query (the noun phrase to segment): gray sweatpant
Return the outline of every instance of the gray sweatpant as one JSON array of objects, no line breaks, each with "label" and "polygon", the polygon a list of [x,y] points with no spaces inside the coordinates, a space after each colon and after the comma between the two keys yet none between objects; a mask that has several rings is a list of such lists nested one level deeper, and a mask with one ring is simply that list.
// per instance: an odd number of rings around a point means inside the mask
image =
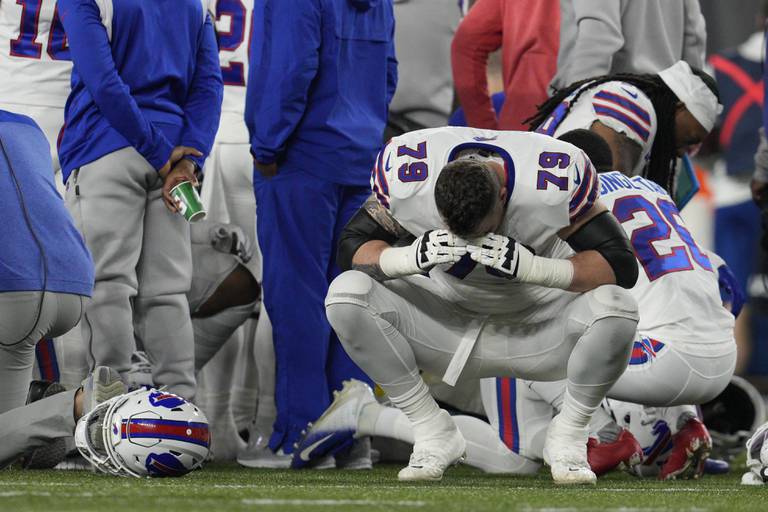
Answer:
[{"label": "gray sweatpant", "polygon": [[25,406],[0,414],[0,468],[6,467],[29,450],[47,445],[50,441],[59,438],[72,436],[75,428],[74,413],[74,399],[77,389],[60,393]]},{"label": "gray sweatpant", "polygon": [[35,346],[40,339],[62,335],[74,327],[81,318],[87,298],[79,295],[53,292],[26,291],[22,292],[0,292],[0,414],[24,405],[32,376],[35,353]]},{"label": "gray sweatpant", "polygon": [[4,468],[23,455],[29,450],[43,446],[56,439],[63,437],[71,437],[75,430],[75,422],[74,413],[76,388],[63,393],[59,393],[16,409],[0,414],[0,468]]},{"label": "gray sweatpant", "polygon": [[172,392],[191,399],[195,389],[193,332],[186,295],[190,287],[192,269],[189,226],[183,217],[167,210],[162,200],[162,181],[154,168],[131,146],[109,154],[74,171],[67,181],[66,203],[93,257],[95,268],[95,283],[93,299],[86,309],[82,325],[83,337],[91,367],[98,365],[110,366],[123,375],[131,368],[130,359],[138,338],[153,361],[153,380],[158,385],[165,385]]}]

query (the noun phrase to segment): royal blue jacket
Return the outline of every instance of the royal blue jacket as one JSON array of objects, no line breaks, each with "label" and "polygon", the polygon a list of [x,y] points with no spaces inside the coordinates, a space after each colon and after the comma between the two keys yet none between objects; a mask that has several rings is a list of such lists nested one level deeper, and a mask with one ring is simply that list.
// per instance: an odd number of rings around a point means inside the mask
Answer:
[{"label": "royal blue jacket", "polygon": [[193,146],[205,155],[194,160],[201,166],[212,145],[219,123],[223,90],[215,32],[200,0],[59,0],[58,7],[67,36],[73,62],[72,89],[65,109],[65,129],[58,149],[65,180],[74,169],[124,147],[133,146],[154,168],[159,169],[165,164],[176,145]]},{"label": "royal blue jacket", "polygon": [[380,149],[390,100],[394,94],[397,80],[397,64],[394,52],[394,20],[392,0],[263,0],[255,8],[245,115],[250,134],[252,154],[259,161],[303,170],[330,181],[346,185],[367,185],[376,153]]},{"label": "royal blue jacket", "polygon": [[91,296],[94,282],[94,272],[92,259],[55,185],[49,145],[43,132],[33,120],[28,117],[0,110],[0,219],[0,241],[0,292],[31,291],[48,291]]}]

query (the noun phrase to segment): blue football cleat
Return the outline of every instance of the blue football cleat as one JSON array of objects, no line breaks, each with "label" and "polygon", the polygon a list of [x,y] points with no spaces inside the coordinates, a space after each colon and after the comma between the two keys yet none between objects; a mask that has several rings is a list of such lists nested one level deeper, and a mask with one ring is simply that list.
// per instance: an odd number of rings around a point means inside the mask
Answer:
[{"label": "blue football cleat", "polygon": [[345,381],[341,391],[334,392],[334,401],[318,420],[309,424],[299,440],[294,446],[294,452],[290,467],[297,469],[309,466],[322,459],[326,458],[350,447],[354,443],[360,411],[365,404],[376,402],[371,389],[366,383],[355,380]]}]

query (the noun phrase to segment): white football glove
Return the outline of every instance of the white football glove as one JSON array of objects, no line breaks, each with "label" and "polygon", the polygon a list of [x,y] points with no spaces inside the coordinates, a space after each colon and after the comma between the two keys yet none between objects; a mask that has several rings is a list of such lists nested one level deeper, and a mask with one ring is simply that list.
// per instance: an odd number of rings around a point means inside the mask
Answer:
[{"label": "white football glove", "polygon": [[217,223],[212,226],[210,231],[211,243],[216,250],[221,252],[235,255],[244,263],[248,263],[253,256],[254,248],[252,240],[244,234],[243,230],[238,226],[231,224],[225,224]]},{"label": "white football glove", "polygon": [[570,286],[573,278],[573,264],[568,260],[545,258],[536,256],[532,251],[515,240],[506,236],[489,233],[483,237],[471,241],[467,248],[471,258],[476,262],[498,271],[508,278],[522,282],[555,288],[566,289]]},{"label": "white football glove", "polygon": [[431,230],[418,237],[410,246],[386,249],[380,254],[379,265],[382,271],[390,278],[394,278],[427,272],[439,264],[452,264],[458,262],[467,252],[467,241],[445,230]]}]

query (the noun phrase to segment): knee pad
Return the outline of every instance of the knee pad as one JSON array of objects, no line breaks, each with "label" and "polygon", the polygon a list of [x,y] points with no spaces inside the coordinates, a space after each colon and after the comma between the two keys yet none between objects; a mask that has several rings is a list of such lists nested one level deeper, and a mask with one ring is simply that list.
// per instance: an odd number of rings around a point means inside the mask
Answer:
[{"label": "knee pad", "polygon": [[325,303],[326,315],[330,324],[346,348],[346,342],[352,339],[359,333],[362,316],[371,317],[367,310],[369,306],[368,299],[374,285],[373,279],[366,274],[353,270],[342,273],[331,283]]},{"label": "knee pad", "polygon": [[591,323],[602,318],[609,317],[616,317],[625,318],[637,322],[639,318],[638,307],[637,303],[635,299],[628,290],[614,285],[603,285],[591,291],[586,294],[593,317]]},{"label": "knee pad", "polygon": [[330,284],[325,302],[326,308],[331,305],[340,303],[355,304],[361,306],[368,306],[368,299],[371,291],[374,285],[374,280],[369,276],[361,271],[351,270],[342,273]]}]

